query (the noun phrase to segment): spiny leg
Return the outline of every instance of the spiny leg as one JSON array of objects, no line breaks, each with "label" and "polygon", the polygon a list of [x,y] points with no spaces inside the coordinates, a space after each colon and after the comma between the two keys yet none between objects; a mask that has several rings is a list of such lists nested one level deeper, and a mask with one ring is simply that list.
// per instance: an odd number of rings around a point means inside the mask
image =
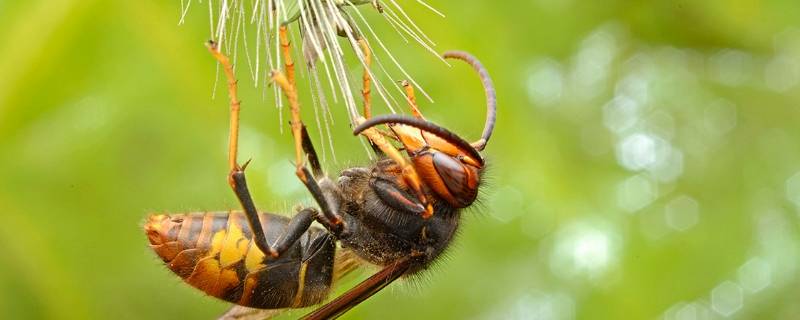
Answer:
[{"label": "spiny leg", "polygon": [[288,29],[286,25],[281,25],[279,31],[279,35],[282,52],[282,56],[284,59],[284,65],[286,77],[288,81],[293,88],[295,85],[295,69],[294,64],[291,53],[291,44],[288,35]]},{"label": "spiny leg", "polygon": [[222,54],[215,42],[209,41],[207,46],[212,55],[222,66],[227,79],[228,87],[228,93],[230,101],[230,118],[228,159],[229,169],[228,182],[236,195],[245,212],[256,242],[256,245],[266,254],[277,256],[267,242],[253,201],[248,190],[244,173],[246,166],[240,166],[237,160],[240,106],[241,102],[238,98],[238,88],[232,65],[228,57]]},{"label": "spiny leg", "polygon": [[[386,140],[386,136],[393,137],[395,136],[381,131],[377,128],[369,128],[362,133],[369,141],[376,153],[380,152],[386,155],[395,161],[402,170],[404,180],[411,188],[420,201],[425,207],[425,212],[421,215],[425,218],[430,217],[433,213],[432,205],[428,203],[426,197],[422,191],[421,180],[413,166],[405,159],[397,148]],[[371,78],[369,72],[369,68],[371,64],[371,52],[367,43],[363,38],[359,38],[358,43],[364,57],[365,69],[363,75],[363,86],[362,93],[364,100],[364,116],[356,119],[356,125],[360,124],[372,117],[370,92]],[[422,117],[417,108],[413,92],[413,88],[404,81],[404,87],[406,87],[407,97],[415,116]]]},{"label": "spiny leg", "polygon": [[301,131],[302,135],[302,146],[304,151],[307,155],[309,163],[311,166],[313,174],[315,178],[321,178],[324,174],[320,165],[319,158],[311,141],[309,135],[305,126],[303,126]]},{"label": "spiny leg", "polygon": [[[284,74],[278,71],[272,71],[272,80],[279,85],[289,101],[292,115],[292,129],[295,146],[296,175],[307,188],[320,206],[325,219],[320,219],[320,222],[332,231],[336,232],[340,231],[343,223],[341,217],[335,212],[336,206],[331,205],[329,201],[325,196],[317,181],[305,165],[303,153],[304,149],[304,145],[310,145],[310,140],[304,143],[303,136],[304,127],[300,118],[299,104],[296,92]],[[311,157],[316,159],[316,152]],[[311,149],[306,148],[306,150],[313,150],[313,146]],[[314,169],[321,171],[321,168]]]},{"label": "spiny leg", "polygon": [[288,38],[288,31],[286,26],[280,26],[280,41],[284,63],[285,74],[278,71],[273,71],[271,76],[273,81],[277,83],[281,88],[289,101],[291,117],[291,128],[295,146],[295,156],[296,174],[304,183],[308,178],[304,176],[302,168],[305,166],[304,161],[302,139],[303,124],[300,118],[300,107],[294,79],[295,72],[291,52],[291,44]]},{"label": "spiny leg", "polygon": [[417,104],[413,86],[406,80],[402,80],[401,85],[404,89],[406,95],[406,99],[409,104],[413,116],[417,118],[424,119],[419,109]]},{"label": "spiny leg", "polygon": [[274,250],[280,253],[284,252],[296,242],[309,228],[312,223],[318,216],[318,211],[313,208],[304,208],[294,215],[286,227],[284,232],[276,241],[273,246]]},{"label": "spiny leg", "polygon": [[248,188],[244,171],[247,167],[247,163],[241,166],[237,163],[240,101],[237,94],[238,88],[232,65],[229,58],[221,53],[215,42],[209,41],[207,45],[214,58],[222,65],[227,78],[230,101],[229,168],[228,182],[236,195],[244,211],[256,245],[265,255],[276,258],[287,249],[307,230],[311,223],[318,215],[316,210],[309,208],[302,210],[290,220],[289,226],[280,237],[275,247],[270,246],[266,239],[258,212]]},{"label": "spiny leg", "polygon": [[[294,78],[294,64],[291,57],[291,47],[286,26],[282,26],[280,30],[280,41],[284,58],[286,75],[279,71],[273,71],[271,75],[272,80],[280,86],[290,104],[291,120],[291,125],[295,149],[295,158],[296,174],[303,184],[304,184],[320,206],[325,219],[319,219],[327,228],[334,232],[341,231],[343,223],[342,218],[334,211],[338,206],[330,204],[332,201],[326,197],[318,182],[305,166],[304,149],[313,151],[313,148],[304,148],[304,145],[311,146],[310,139],[304,142],[303,136],[304,126],[300,117],[300,108]],[[322,173],[317,162],[314,169]],[[316,153],[312,153],[312,158],[316,159]]]},{"label": "spiny leg", "polygon": [[362,88],[362,94],[364,101],[364,116],[367,120],[372,117],[371,108],[371,81],[370,72],[371,62],[372,58],[371,53],[369,46],[364,38],[358,38],[358,44],[362,52],[364,61],[363,81]]},{"label": "spiny leg", "polygon": [[309,172],[307,168],[303,166],[304,176],[313,176],[312,182],[305,183],[315,200],[320,206],[323,212],[328,212],[329,214],[325,215],[325,220],[319,219],[321,223],[328,227],[332,231],[336,232],[341,230],[341,226],[340,219],[336,220],[334,208],[339,206],[334,204],[336,200],[334,196],[325,196],[331,194],[331,189],[337,188],[331,184],[330,180],[325,176],[318,159],[318,156],[311,141],[305,126],[302,126],[302,147],[308,158],[309,163],[313,172]]},{"label": "spiny leg", "polygon": [[[362,91],[364,116],[367,120],[372,117],[371,106],[371,84],[372,80],[370,75],[370,71],[372,59],[371,49],[364,38],[360,37],[357,42],[361,50],[363,55],[364,69],[362,79],[363,79],[362,86]],[[369,143],[373,151],[379,156],[383,156],[384,154],[378,146],[370,140]]]},{"label": "spiny leg", "polygon": [[267,256],[273,258],[277,258],[292,246],[309,228],[312,222],[320,217],[317,210],[313,208],[304,208],[294,215],[289,222],[286,228],[273,245],[269,245],[266,238],[259,215],[249,192],[243,169],[235,172],[231,175],[235,183],[235,192],[243,208],[255,242],[257,247]]},{"label": "spiny leg", "polygon": [[[410,145],[421,144],[415,148],[423,148],[423,145],[427,145],[430,139],[436,139],[436,137],[430,135],[423,131],[419,131],[409,127],[397,124],[387,124],[394,133],[393,137],[395,137],[405,145],[412,144]],[[400,82],[406,96],[406,100],[409,105],[412,116],[417,119],[424,120],[425,119],[418,107],[413,87],[407,80],[403,80]]]},{"label": "spiny leg", "polygon": [[291,127],[295,148],[295,155],[296,175],[305,183],[308,178],[304,176],[302,168],[304,168],[303,143],[302,139],[304,126],[300,117],[300,107],[294,78],[295,72],[291,52],[291,44],[289,40],[287,27],[285,25],[280,27],[280,41],[284,63],[285,74],[278,71],[273,71],[271,75],[273,81],[277,83],[281,88],[289,101],[291,117]]},{"label": "spiny leg", "polygon": [[[231,173],[241,169],[237,162],[240,108],[241,102],[238,98],[238,90],[237,81],[234,74],[233,67],[228,57],[221,53],[217,44],[213,41],[208,41],[207,46],[212,55],[222,66],[227,79],[228,89],[228,93],[230,101],[230,108],[229,141],[228,158],[229,168]],[[229,183],[233,188],[233,180],[229,175]]]}]

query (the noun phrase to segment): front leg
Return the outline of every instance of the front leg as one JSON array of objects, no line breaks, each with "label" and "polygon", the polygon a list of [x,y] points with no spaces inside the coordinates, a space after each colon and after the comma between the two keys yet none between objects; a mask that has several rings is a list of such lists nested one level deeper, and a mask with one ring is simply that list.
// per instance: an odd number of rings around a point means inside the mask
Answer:
[{"label": "front leg", "polygon": [[404,181],[410,188],[420,203],[424,206],[424,211],[420,214],[425,219],[430,218],[433,214],[433,208],[422,190],[422,181],[413,165],[406,160],[397,148],[387,141],[381,133],[377,129],[372,127],[360,129],[367,120],[360,116],[356,121],[359,126],[355,129],[354,133],[364,135],[373,143],[385,154],[399,166]]}]

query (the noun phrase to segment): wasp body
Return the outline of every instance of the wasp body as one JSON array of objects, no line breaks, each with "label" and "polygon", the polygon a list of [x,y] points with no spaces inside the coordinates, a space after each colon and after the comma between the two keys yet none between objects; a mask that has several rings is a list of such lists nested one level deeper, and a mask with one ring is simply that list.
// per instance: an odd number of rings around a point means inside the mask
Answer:
[{"label": "wasp body", "polygon": [[[398,186],[397,179],[398,168],[392,159],[385,159],[376,162],[372,167],[357,167],[343,171],[335,186],[326,186],[323,190],[335,191],[327,197],[339,204],[338,211],[343,216],[343,231],[336,237],[320,228],[310,227],[283,253],[275,259],[268,258],[257,246],[243,212],[217,212],[151,216],[144,226],[152,248],[159,255],[169,268],[189,284],[213,296],[243,306],[265,309],[303,307],[320,303],[327,296],[332,282],[335,259],[335,241],[339,240],[344,248],[373,264],[387,266],[400,259],[411,256],[419,257],[406,275],[423,269],[446,249],[459,225],[460,211],[441,201],[434,205],[434,214],[426,219],[405,207],[402,197],[413,198],[408,189]],[[277,243],[280,235],[290,228],[291,219],[276,214],[260,213],[259,218],[268,242]]]},{"label": "wasp body", "polygon": [[[495,117],[495,99],[493,86],[485,70],[475,58],[463,52],[447,52],[443,57],[465,60],[478,72],[486,91],[488,112],[483,134],[478,141],[470,143],[444,128],[424,119],[417,108],[412,88],[405,82],[406,95],[414,116],[390,115],[356,119],[354,134],[364,135],[380,157],[368,165],[343,170],[334,182],[324,173],[307,132],[301,121],[286,29],[281,29],[281,44],[284,49],[286,74],[274,70],[272,77],[288,98],[292,114],[292,129],[295,145],[296,174],[314,198],[320,208],[303,208],[291,218],[257,211],[246,182],[244,170],[236,161],[239,101],[236,96],[236,83],[230,61],[211,43],[211,52],[223,66],[228,79],[231,102],[231,141],[229,151],[230,172],[228,181],[242,206],[244,212],[202,213],[170,215],[158,214],[150,216],[144,227],[151,246],[171,270],[193,286],[211,295],[242,306],[264,309],[295,308],[313,305],[324,301],[339,270],[347,269],[349,263],[341,252],[349,252],[383,269],[349,291],[312,312],[306,319],[327,319],[337,317],[400,277],[418,272],[426,268],[447,249],[458,229],[463,208],[469,207],[477,197],[485,164],[480,153],[491,136]],[[371,115],[368,96],[369,75],[364,71],[364,114]],[[369,57],[368,46],[362,44],[363,55]],[[320,223],[325,229],[310,226],[314,221]],[[378,131],[377,125],[386,125],[389,130]],[[401,144],[405,157],[395,145]],[[337,254],[337,242],[343,247]]]},{"label": "wasp body", "polygon": [[[309,228],[281,257],[267,261],[263,252],[254,245],[253,235],[242,212],[209,212],[172,215],[155,215],[150,217],[145,227],[151,246],[171,270],[191,285],[213,296],[239,305],[256,308],[269,309],[307,306],[320,303],[327,295],[332,281],[335,244],[333,237],[321,228]],[[260,216],[269,242],[273,242],[290,221],[287,217],[261,212]]]}]

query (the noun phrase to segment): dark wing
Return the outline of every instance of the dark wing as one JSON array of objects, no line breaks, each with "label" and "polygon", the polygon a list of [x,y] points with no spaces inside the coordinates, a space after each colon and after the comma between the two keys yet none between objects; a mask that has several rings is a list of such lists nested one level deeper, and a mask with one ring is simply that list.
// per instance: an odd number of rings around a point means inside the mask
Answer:
[{"label": "dark wing", "polygon": [[383,269],[340,296],[309,314],[301,319],[309,320],[335,319],[347,311],[373,295],[406,273],[416,260],[414,257],[409,256],[402,259]]}]

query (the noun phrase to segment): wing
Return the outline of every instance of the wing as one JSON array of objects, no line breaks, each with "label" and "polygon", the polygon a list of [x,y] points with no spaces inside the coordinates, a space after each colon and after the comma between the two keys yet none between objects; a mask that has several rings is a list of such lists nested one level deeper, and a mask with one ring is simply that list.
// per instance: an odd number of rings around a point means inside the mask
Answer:
[{"label": "wing", "polygon": [[335,319],[347,311],[373,295],[407,272],[415,261],[413,255],[402,259],[383,269],[340,296],[309,314],[301,319],[309,320]]},{"label": "wing", "polygon": [[257,309],[235,305],[218,318],[218,320],[257,320],[270,319],[283,313],[286,309]]},{"label": "wing", "polygon": [[[218,318],[218,320],[262,320],[271,319],[293,309],[259,309],[235,305]],[[334,266],[333,281],[334,283],[349,275],[360,267],[365,263],[351,251],[347,249],[338,248],[334,261]]]}]

